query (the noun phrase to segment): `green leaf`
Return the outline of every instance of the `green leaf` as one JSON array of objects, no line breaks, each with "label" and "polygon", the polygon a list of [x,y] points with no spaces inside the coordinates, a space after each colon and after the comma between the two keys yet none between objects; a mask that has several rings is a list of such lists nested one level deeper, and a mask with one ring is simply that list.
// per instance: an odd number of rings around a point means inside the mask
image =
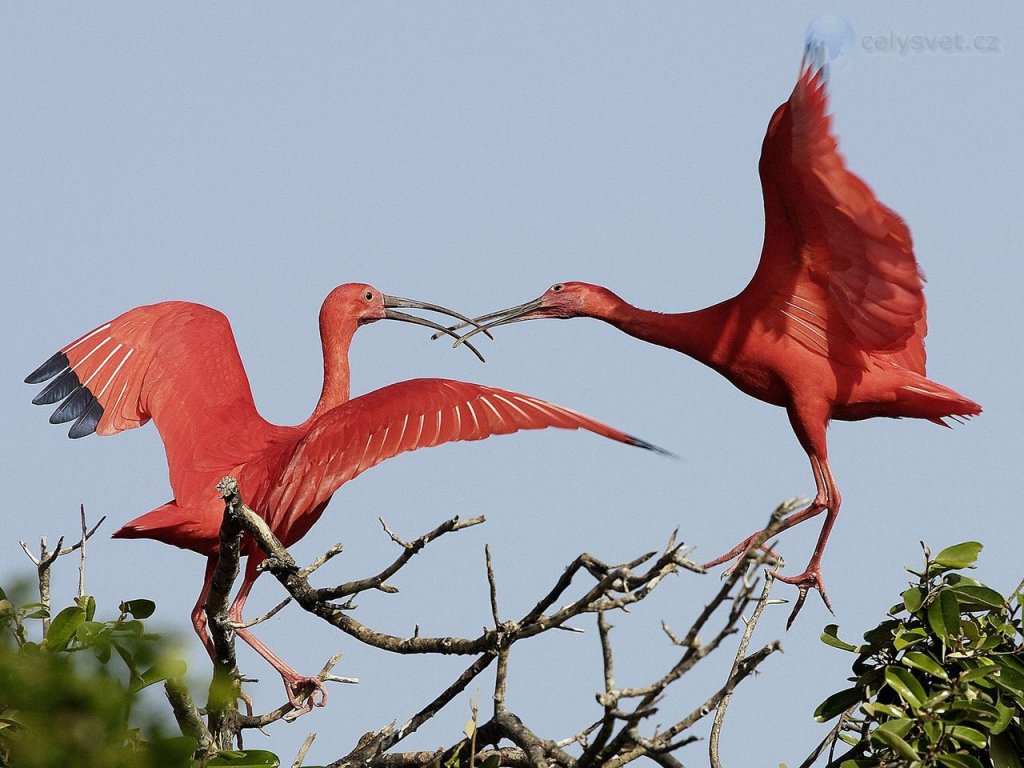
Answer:
[{"label": "green leaf", "polygon": [[76,638],[82,646],[91,650],[103,664],[108,662],[111,656],[111,645],[110,630],[107,625],[92,621],[85,621],[76,629]]},{"label": "green leaf", "polygon": [[902,629],[897,633],[893,643],[895,650],[901,650],[915,644],[929,637],[928,631],[921,627],[917,627],[904,631]]},{"label": "green leaf", "polygon": [[975,757],[971,755],[961,753],[955,754],[946,753],[936,756],[939,763],[946,768],[983,768],[983,764]]},{"label": "green leaf", "polygon": [[490,756],[482,763],[481,762],[480,768],[499,768],[500,764],[500,756],[495,754]]},{"label": "green leaf", "polygon": [[132,615],[135,619],[145,619],[150,617],[155,612],[156,606],[154,601],[146,599],[135,599],[120,603],[119,609],[124,614]]},{"label": "green leaf", "polygon": [[898,755],[908,760],[920,761],[920,756],[913,746],[906,741],[897,733],[896,729],[887,727],[898,721],[892,721],[881,726],[871,734],[871,739],[888,748]]},{"label": "green leaf", "polygon": [[976,748],[981,749],[985,747],[987,742],[986,736],[980,731],[972,727],[960,725],[954,725],[948,730],[953,739],[963,744],[967,744]]},{"label": "green leaf", "polygon": [[886,666],[884,673],[886,684],[891,688],[906,702],[914,709],[920,708],[926,697],[926,693],[920,683],[909,670],[894,665]]},{"label": "green leaf", "polygon": [[923,671],[933,676],[944,680],[948,680],[948,676],[943,666],[928,654],[921,652],[906,652],[901,660],[903,664]]},{"label": "green leaf", "polygon": [[873,716],[880,714],[893,718],[906,718],[906,712],[901,708],[887,704],[875,702],[870,702],[862,705],[861,709],[867,714]]},{"label": "green leaf", "polygon": [[983,585],[958,585],[951,588],[962,604],[966,606],[965,610],[976,610],[980,608],[994,609],[998,610],[1004,608],[1006,604],[1002,596],[996,591]]},{"label": "green leaf", "polygon": [[902,623],[896,620],[888,620],[883,622],[876,627],[864,633],[864,640],[871,645],[880,646],[887,646],[892,640],[893,636]]},{"label": "green leaf", "polygon": [[825,722],[839,715],[863,700],[859,688],[852,687],[833,694],[825,699],[814,712],[814,717],[817,722]]},{"label": "green leaf", "polygon": [[932,710],[951,696],[953,692],[948,688],[943,688],[922,702],[921,708],[930,711]]},{"label": "green leaf", "polygon": [[823,643],[832,647],[847,651],[857,651],[859,647],[841,640],[837,637],[838,625],[834,624],[830,624],[825,627],[820,638]]},{"label": "green leaf", "polygon": [[187,672],[187,665],[183,660],[169,657],[160,659],[148,669],[132,680],[129,688],[134,692],[153,684],[169,679],[181,677]]},{"label": "green leaf", "polygon": [[912,614],[919,610],[924,601],[924,592],[918,587],[911,587],[902,593],[903,603],[907,611]]},{"label": "green leaf", "polygon": [[226,766],[230,768],[279,768],[280,764],[279,758],[271,752],[263,750],[244,750],[240,751],[222,751],[207,763],[207,766],[219,768]]},{"label": "green leaf", "polygon": [[980,542],[968,541],[945,548],[934,557],[933,562],[946,568],[956,569],[973,567],[983,547]]},{"label": "green leaf", "polygon": [[1011,739],[1005,734],[992,735],[990,752],[993,768],[1023,768],[1020,757]]},{"label": "green leaf", "polygon": [[993,665],[979,666],[968,670],[962,673],[958,678],[958,682],[963,683],[973,682],[987,678],[999,670]]},{"label": "green leaf", "polygon": [[942,639],[943,643],[953,635],[959,635],[959,623],[960,613],[959,604],[955,595],[951,589],[942,589],[929,606],[927,612],[928,622],[933,631]]},{"label": "green leaf", "polygon": [[1001,697],[996,700],[995,706],[997,711],[997,721],[991,726],[990,731],[994,736],[1000,734],[1005,730],[1012,720],[1014,713],[1014,708],[1006,705],[1002,702]]},{"label": "green leaf", "polygon": [[995,656],[994,659],[999,669],[999,674],[993,680],[997,685],[1013,694],[1019,699],[1024,698],[1024,674],[1012,665],[1011,659],[1007,656]]},{"label": "green leaf", "polygon": [[70,606],[60,611],[52,621],[44,642],[45,647],[51,650],[59,650],[65,648],[78,628],[85,621],[86,615],[85,610],[77,606]]},{"label": "green leaf", "polygon": [[84,609],[87,621],[91,621],[94,619],[96,607],[96,602],[94,597],[90,595],[78,597],[74,600],[78,606]]},{"label": "green leaf", "polygon": [[128,620],[130,621],[110,622],[108,623],[115,634],[122,637],[133,637],[140,638],[144,636],[145,632],[144,624],[138,620]]}]

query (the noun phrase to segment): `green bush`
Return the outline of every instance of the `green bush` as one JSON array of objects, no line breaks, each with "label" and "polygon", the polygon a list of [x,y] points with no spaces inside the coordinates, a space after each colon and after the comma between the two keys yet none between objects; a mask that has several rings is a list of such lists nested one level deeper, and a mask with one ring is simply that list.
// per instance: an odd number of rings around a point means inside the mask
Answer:
[{"label": "green bush", "polygon": [[156,608],[150,600],[122,602],[117,620],[97,621],[95,599],[85,596],[58,613],[37,641],[30,639],[34,622],[44,627],[49,617],[45,606],[39,603],[17,604],[0,588],[0,766],[15,768],[50,768],[54,766],[82,765],[97,768],[136,768],[189,766],[196,741],[167,731],[154,716],[138,713],[138,693],[146,686],[184,673],[184,663],[169,656],[167,644],[157,635],[146,632],[143,622]]},{"label": "green bush", "polygon": [[856,645],[839,640],[836,624],[827,627],[821,638],[826,644],[858,655],[853,664],[853,685],[827,698],[814,713],[822,723],[842,715],[840,738],[853,748],[829,764],[846,768],[890,767],[911,768],[1021,768],[1024,749],[1024,654],[1020,590],[1005,596],[959,571],[973,568],[982,547],[978,542],[965,542],[943,550],[933,557],[926,548],[923,571],[907,570],[917,578],[890,610],[888,619],[864,634],[864,643]]}]

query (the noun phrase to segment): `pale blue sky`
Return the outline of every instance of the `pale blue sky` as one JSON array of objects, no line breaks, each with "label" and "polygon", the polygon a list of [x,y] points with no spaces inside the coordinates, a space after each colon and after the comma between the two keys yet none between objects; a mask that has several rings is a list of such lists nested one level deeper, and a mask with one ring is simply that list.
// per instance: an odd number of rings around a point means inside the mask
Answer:
[{"label": "pale blue sky", "polygon": [[[1021,260],[1022,11],[1016,3],[747,3],[745,9],[669,2],[519,3],[102,4],[0,4],[0,252],[4,264],[3,333],[4,536],[0,543],[0,581],[28,571],[16,540],[75,533],[79,503],[94,517],[109,515],[105,531],[169,499],[163,454],[155,429],[71,442],[34,406],[23,377],[65,342],[133,306],[169,298],[206,302],[229,315],[263,415],[285,424],[305,419],[321,386],[316,313],[330,287],[353,280],[477,313],[530,299],[556,279],[601,282],[638,305],[672,312],[705,306],[740,291],[756,267],[763,227],[757,158],[768,118],[794,87],[806,24],[824,12],[844,15],[855,31],[855,50],[831,80],[835,124],[848,164],[909,223],[929,286],[929,375],[982,403],[986,413],[961,428],[881,420],[832,426],[829,453],[845,503],[823,566],[842,635],[853,638],[878,622],[904,584],[924,538],[936,548],[968,538],[985,542],[978,577],[1006,591],[1020,580]],[[679,355],[637,342],[594,321],[534,323],[501,330],[484,366],[406,326],[385,322],[359,331],[352,355],[355,393],[409,377],[446,376],[513,388],[582,410],[679,453],[678,462],[575,433],[529,434],[425,451],[390,461],[345,486],[296,555],[306,561],[337,540],[347,549],[320,577],[327,583],[371,572],[393,554],[375,518],[412,537],[452,514],[488,514],[488,524],[440,542],[396,582],[402,594],[361,598],[363,620],[393,632],[476,632],[488,620],[483,543],[492,545],[504,614],[521,614],[581,550],[615,562],[661,546],[674,528],[706,558],[719,554],[755,528],[781,499],[814,492],[811,471],[782,411],[744,396],[716,374]],[[291,610],[257,632],[302,671],[313,672],[335,651],[346,654],[336,672],[362,678],[360,687],[333,688],[328,708],[246,742],[291,757],[309,730],[321,732],[309,760],[329,762],[366,731],[409,716],[461,670],[462,661],[381,658]],[[832,619],[813,595],[792,631],[784,633],[785,607],[769,611],[754,642],[781,637],[786,648],[735,696],[723,739],[727,765],[798,763],[826,732],[810,715],[823,696],[843,686],[851,658],[820,644],[817,634]],[[198,556],[158,544],[101,538],[92,547],[89,587],[111,611],[120,598],[154,597],[160,626],[180,632],[199,677],[208,664],[187,622],[203,573]],[[591,695],[600,685],[596,632],[559,633],[513,661],[510,706],[561,738],[599,715]],[[649,605],[615,621],[620,682],[639,685],[671,662],[659,621],[684,628],[718,585],[713,576],[672,578]],[[720,681],[727,658],[718,668],[664,701],[660,723],[686,712]],[[468,714],[468,696],[407,746],[430,747],[454,740]],[[283,693],[273,671],[248,654],[244,671],[260,677],[257,708],[277,706]],[[780,547],[794,568],[804,565],[818,528],[812,522],[787,535]],[[990,50],[928,51],[926,41],[945,34]],[[258,585],[252,609],[276,603],[281,590],[269,580]],[[916,35],[926,50],[879,51],[880,42]],[[58,573],[65,595],[76,579],[70,561]],[[703,764],[705,745],[681,752],[687,764]]]}]

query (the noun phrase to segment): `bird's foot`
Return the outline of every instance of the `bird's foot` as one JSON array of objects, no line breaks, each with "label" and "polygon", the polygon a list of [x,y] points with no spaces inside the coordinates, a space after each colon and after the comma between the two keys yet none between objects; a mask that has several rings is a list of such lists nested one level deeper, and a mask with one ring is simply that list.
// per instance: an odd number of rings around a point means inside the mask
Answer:
[{"label": "bird's foot", "polygon": [[292,672],[286,673],[282,671],[282,676],[289,701],[295,709],[286,719],[292,720],[303,714],[311,712],[314,706],[319,707],[325,706],[327,699],[327,691],[324,681],[315,676],[305,676]]},{"label": "bird's foot", "polygon": [[[747,553],[756,546],[769,558],[780,564],[784,561],[768,544],[765,535],[765,531],[761,530],[753,534],[742,541],[727,553],[706,563],[702,567],[706,570],[734,559],[738,560],[725,571],[726,575],[732,573],[739,565]],[[761,543],[757,545],[759,538]]]},{"label": "bird's foot", "polygon": [[812,588],[818,591],[827,609],[834,615],[834,611],[825,590],[819,564],[812,562],[804,572],[796,576],[785,576],[778,573],[773,574],[780,581],[797,586],[799,591],[798,597],[793,609],[787,621],[787,630],[791,627],[797,615],[804,605],[808,593]]}]

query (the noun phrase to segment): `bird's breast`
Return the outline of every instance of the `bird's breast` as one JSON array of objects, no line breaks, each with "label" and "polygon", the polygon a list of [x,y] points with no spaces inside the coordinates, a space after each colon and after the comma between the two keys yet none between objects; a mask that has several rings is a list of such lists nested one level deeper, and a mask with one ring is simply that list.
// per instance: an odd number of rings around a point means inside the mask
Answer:
[{"label": "bird's breast", "polygon": [[735,365],[726,370],[720,371],[733,385],[746,394],[770,404],[786,408],[790,401],[790,393],[783,380],[774,370],[759,364],[751,362],[744,364]]}]

